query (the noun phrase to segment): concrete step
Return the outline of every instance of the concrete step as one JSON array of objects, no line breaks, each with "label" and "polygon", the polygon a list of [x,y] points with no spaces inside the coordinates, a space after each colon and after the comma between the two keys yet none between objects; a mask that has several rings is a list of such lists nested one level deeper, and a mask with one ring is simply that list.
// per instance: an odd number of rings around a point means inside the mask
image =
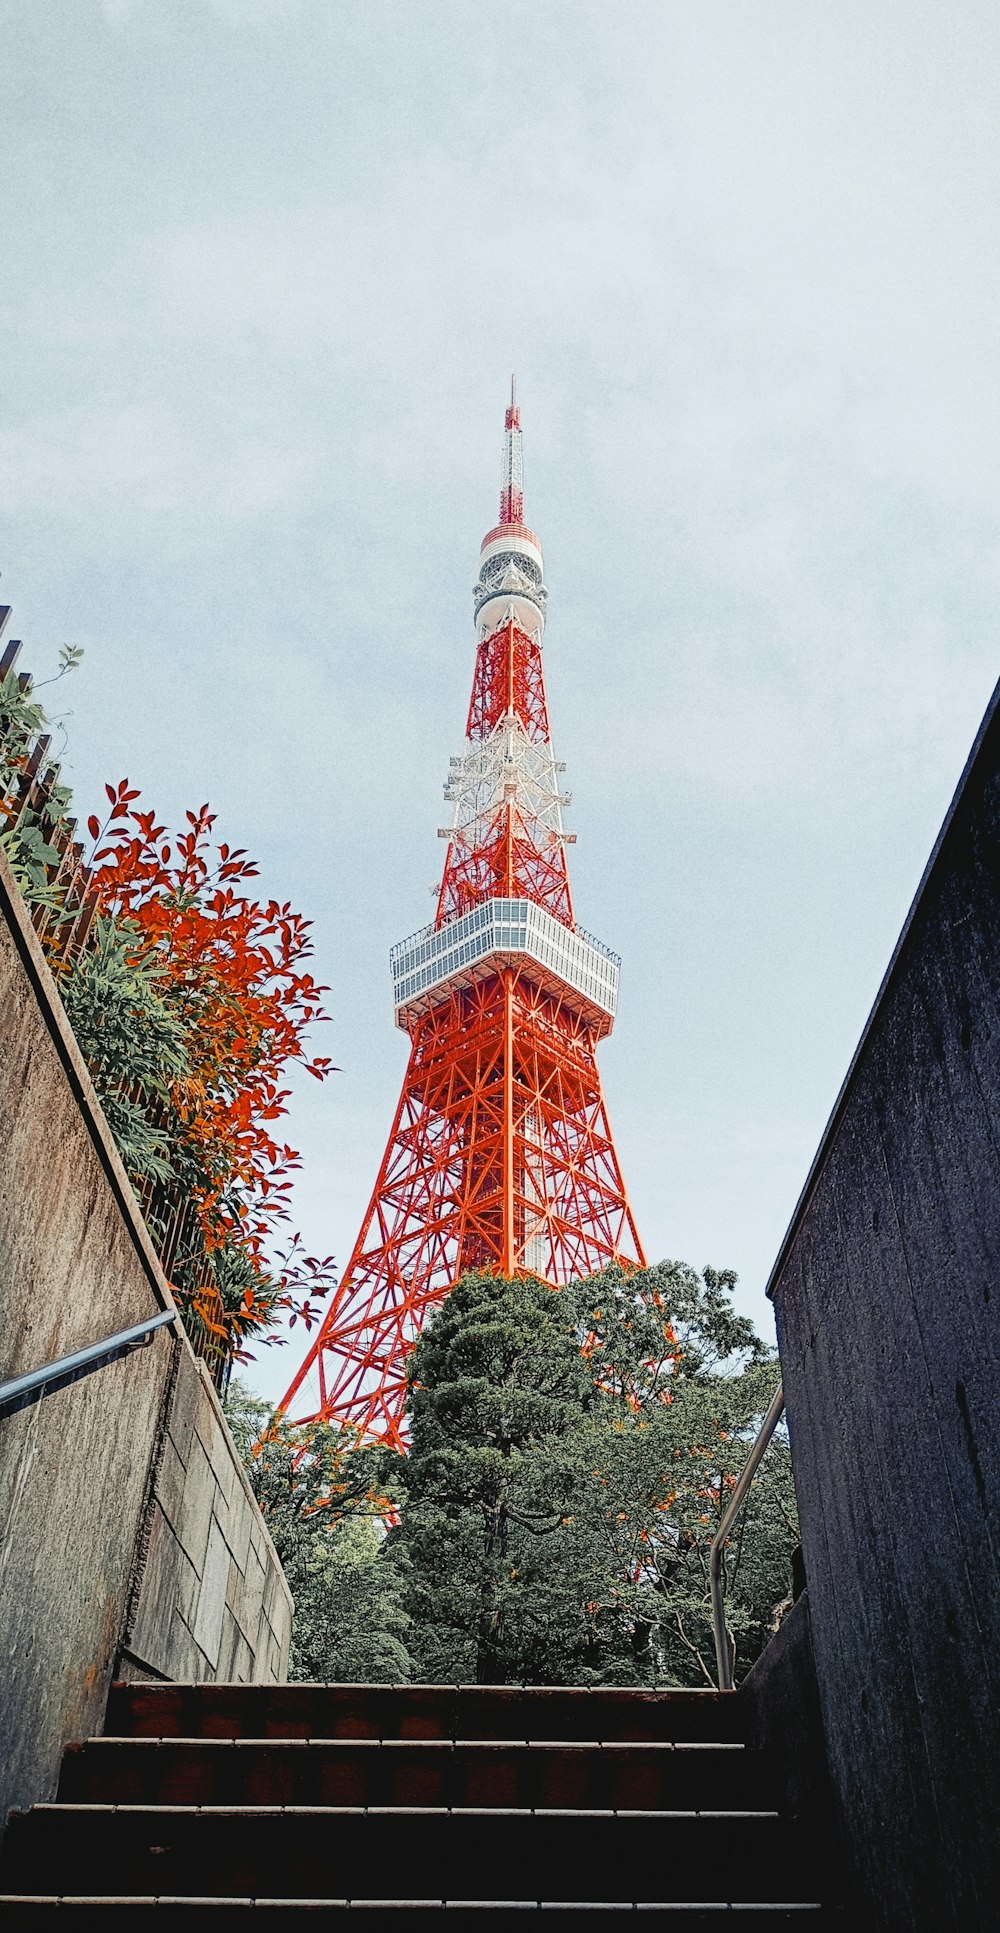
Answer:
[{"label": "concrete step", "polygon": [[[27,1925],[36,1933],[62,1925],[73,1911],[126,1933],[149,1926],[149,1933],[219,1933],[219,1928],[247,1925],[252,1933],[280,1933],[281,1928],[308,1924],[309,1933],[319,1933],[326,1927],[341,1927],[352,1914],[369,1926],[398,1927],[398,1933],[428,1933],[444,1924],[448,1933],[482,1933],[482,1928],[497,1926],[497,1914],[545,1911],[545,1933],[591,1924],[590,1914],[602,1915],[602,1933],[636,1925],[636,1908],[630,1904],[588,1906],[521,1900],[473,1905],[447,1900],[173,1900],[169,1898],[108,1898],[87,1893],[60,1899],[39,1894],[0,1894],[0,1912],[7,1907],[18,1915],[11,1925]],[[637,1910],[662,1914],[670,1933],[683,1933],[684,1927],[718,1927],[735,1924],[740,1933],[770,1933],[779,1927],[801,1927],[801,1933],[830,1933],[844,1925],[838,1915],[815,1904],[747,1904],[718,1900],[680,1907],[666,1900],[649,1900]],[[738,1913],[737,1922],[724,1917]]]},{"label": "concrete step", "polygon": [[760,1808],[776,1803],[767,1761],[741,1745],[580,1743],[419,1740],[310,1740],[103,1738],[66,1750],[58,1794],[60,1802],[158,1805],[349,1806],[682,1810]]},{"label": "concrete step", "polygon": [[111,1689],[105,1730],[110,1735],[197,1738],[444,1738],[449,1739],[733,1742],[742,1738],[743,1715],[739,1699],[712,1691],[662,1691],[500,1687],[282,1685],[278,1686],[116,1684]]},{"label": "concrete step", "polygon": [[[236,1899],[211,1901],[87,1896],[64,1897],[0,1895],[0,1909],[18,1913],[11,1925],[23,1924],[35,1933],[65,1925],[68,1913],[109,1926],[113,1933],[144,1933],[218,1933],[247,1926],[249,1933],[279,1933],[300,1923],[312,1933],[345,1926],[347,1916],[369,1927],[383,1924],[402,1933],[428,1933],[444,1924],[448,1933],[482,1933],[483,1928],[498,1927],[497,1915],[543,1911],[540,1902],[482,1902],[475,1905],[438,1901]],[[734,1923],[724,1917],[738,1911],[738,1933],[766,1933],[785,1927],[809,1928],[809,1933],[831,1933],[842,1926],[841,1918],[816,1903],[748,1905],[733,1901],[680,1905],[652,1901],[638,1910],[661,1914],[670,1933],[681,1933],[689,1927],[710,1928]],[[636,1927],[636,1907],[631,1904],[548,1904],[544,1933],[565,1933],[591,1922],[591,1914],[601,1914],[601,1933]],[[653,1926],[648,1918],[638,1924]]]},{"label": "concrete step", "polygon": [[283,1897],[322,1902],[349,1876],[358,1892],[400,1902],[446,1896],[495,1902],[621,1903],[622,1883],[638,1903],[696,1904],[710,1891],[719,1901],[772,1903],[776,1887],[788,1902],[813,1898],[808,1851],[778,1814],[765,1811],[549,1811],[504,1810],[256,1808],[41,1805],[11,1818],[4,1853],[2,1882],[7,1895],[46,1895],[253,1899]]}]

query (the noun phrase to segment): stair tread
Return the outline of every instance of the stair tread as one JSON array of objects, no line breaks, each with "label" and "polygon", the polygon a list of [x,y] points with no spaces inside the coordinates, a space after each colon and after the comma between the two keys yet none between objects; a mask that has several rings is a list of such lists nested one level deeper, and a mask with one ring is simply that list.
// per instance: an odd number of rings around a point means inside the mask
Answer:
[{"label": "stair tread", "polygon": [[[627,1870],[630,1888],[640,1897],[663,1888],[662,1859],[675,1896],[698,1890],[709,1856],[714,1887],[752,1897],[771,1886],[777,1870],[790,1894],[810,1895],[810,1871],[797,1833],[775,1810],[670,1809],[643,1810],[400,1807],[47,1805],[12,1817],[5,1853],[4,1877],[9,1890],[26,1891],[43,1876],[53,1891],[107,1892],[109,1880],[136,1896],[186,1883],[191,1893],[242,1896],[267,1892],[280,1871],[285,1894],[311,1898],[324,1895],[331,1871],[342,1870],[369,1882],[378,1873],[380,1894],[405,1894],[417,1870],[439,1898],[455,1887],[457,1874],[490,1875],[490,1890],[539,1894],[555,1877],[563,1898],[575,1891],[587,1899],[610,1891]],[[660,1858],[650,1863],[650,1846],[658,1847]],[[497,1871],[497,1847],[505,1856]]]},{"label": "stair tread", "polygon": [[[489,1910],[514,1910],[544,1906],[576,1911],[706,1911],[741,1910],[741,1904],[729,1900],[677,1901],[603,1901],[590,1903],[574,1901],[466,1899],[456,1895],[446,1899],[417,1899],[337,1898],[304,1900],[293,1897],[253,1895],[229,1896],[222,1900],[210,1895],[149,1894],[145,1895],[53,1894],[0,1894],[0,1906],[76,1904],[98,1907],[125,1905],[205,1905],[231,1908],[253,1906],[293,1908],[346,1907],[397,1910],[458,1905]],[[773,1901],[748,1901],[745,1906],[754,1911],[823,1911],[822,1901],[780,1899]]]},{"label": "stair tread", "polygon": [[659,1691],[644,1689],[530,1687],[290,1685],[280,1686],[200,1685],[117,1685],[110,1690],[107,1731],[115,1735],[256,1736],[448,1736],[528,1739],[546,1736],[568,1741],[574,1737],[635,1739],[691,1735],[735,1739],[742,1734],[743,1714],[734,1697],[707,1690]]},{"label": "stair tread", "polygon": [[295,1914],[308,1913],[310,1926],[342,1924],[345,1914],[379,1915],[378,1924],[403,1925],[411,1931],[437,1925],[442,1912],[448,1912],[451,1929],[479,1927],[486,1918],[494,1925],[497,1913],[545,1911],[547,1933],[579,1925],[581,1917],[604,1913],[604,1927],[635,1926],[635,1914],[650,1911],[662,1915],[673,1928],[718,1925],[722,1915],[739,1914],[739,1926],[772,1932],[779,1927],[807,1924],[818,1929],[846,1924],[840,1913],[815,1900],[760,1902],[737,1900],[679,1903],[673,1901],[607,1902],[510,1901],[331,1899],[308,1900],[249,1896],[220,1899],[205,1896],[135,1895],[0,1896],[0,1910],[7,1905],[17,1908],[22,1925],[42,1928],[61,1925],[66,1912],[87,1913],[89,1926],[97,1910],[105,1923],[121,1924],[126,1933],[147,1923],[158,1933],[177,1927],[184,1933],[218,1926],[220,1913],[228,1925],[250,1913],[257,1928],[273,1927],[280,1933],[296,1921]]},{"label": "stair tread", "polygon": [[140,1739],[94,1739],[66,1750],[56,1797],[60,1803],[121,1803],[153,1805],[366,1806],[599,1810],[729,1809],[751,1803],[756,1810],[772,1797],[774,1785],[771,1763],[742,1744],[626,1743],[618,1741],[563,1742],[341,1739],[249,1740],[144,1737]]},{"label": "stair tread", "polygon": [[553,1751],[635,1754],[719,1751],[752,1756],[752,1748],[737,1740],[656,1740],[628,1741],[601,1739],[546,1739],[420,1738],[376,1737],[348,1738],[312,1734],[307,1737],[227,1737],[203,1738],[197,1735],[166,1734],[162,1735],[100,1734],[65,1748],[70,1752],[109,1747],[148,1750],[173,1747],[195,1748],[206,1752],[258,1749],[287,1749],[297,1751],[328,1748],[349,1752],[386,1751],[448,1752],[458,1749],[481,1752],[518,1750],[541,1754]]},{"label": "stair tread", "polygon": [[693,1818],[780,1820],[781,1813],[771,1807],[673,1807],[651,1808],[619,1807],[582,1807],[548,1808],[509,1806],[492,1807],[408,1806],[385,1804],[336,1806],[256,1804],[176,1804],[106,1801],[54,1801],[37,1804],[28,1812],[11,1814],[14,1819],[58,1815],[100,1815],[123,1814],[155,1817],[165,1813],[191,1815],[211,1814],[229,1817],[253,1817],[314,1815],[322,1819],[388,1815],[399,1818],[438,1817],[506,1819],[557,1816],[583,1818],[633,1817],[645,1820]]},{"label": "stair tread", "polygon": [[728,1703],[734,1694],[705,1687],[600,1686],[569,1686],[526,1684],[481,1684],[471,1681],[405,1681],[362,1684],[355,1681],[298,1681],[264,1685],[221,1680],[184,1683],[175,1680],[144,1684],[116,1678],[111,1688],[114,1693],[165,1696],[180,1690],[211,1696],[223,1691],[265,1696],[311,1695],[332,1691],[372,1697],[391,1695],[423,1696],[427,1695],[488,1697],[538,1702],[550,1700],[615,1701],[637,1704],[653,1701],[705,1704]]}]

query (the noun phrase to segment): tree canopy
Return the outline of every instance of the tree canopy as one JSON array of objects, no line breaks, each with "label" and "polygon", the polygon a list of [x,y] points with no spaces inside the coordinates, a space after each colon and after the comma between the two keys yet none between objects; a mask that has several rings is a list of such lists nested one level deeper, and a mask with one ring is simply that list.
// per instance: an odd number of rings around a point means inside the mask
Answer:
[{"label": "tree canopy", "polygon": [[[292,1430],[237,1388],[229,1398],[230,1414],[250,1460],[251,1479],[296,1597],[292,1675],[334,1679],[623,1685],[707,1685],[715,1681],[707,1562],[712,1538],[776,1382],[775,1362],[749,1321],[733,1310],[733,1273],[669,1262],[638,1272],[613,1268],[565,1288],[485,1273],[465,1275],[427,1324],[411,1356],[410,1370],[411,1449],[406,1457],[321,1425]],[[776,1440],[756,1481],[728,1554],[728,1613],[740,1676],[763,1647],[787,1598],[796,1519],[787,1442]]]},{"label": "tree canopy", "polygon": [[[510,1281],[484,1274],[464,1277],[424,1332],[411,1358],[412,1447],[400,1473],[405,1501],[385,1554],[400,1570],[411,1624],[408,1645],[420,1677],[505,1682],[705,1684],[714,1681],[707,1557],[715,1529],[774,1387],[775,1367],[752,1325],[732,1309],[733,1274],[665,1263],[643,1271],[612,1270],[557,1291],[533,1279]],[[759,1478],[729,1563],[729,1615],[739,1661],[745,1667],[767,1639],[776,1605],[786,1597],[795,1518],[787,1448],[779,1442]]]}]

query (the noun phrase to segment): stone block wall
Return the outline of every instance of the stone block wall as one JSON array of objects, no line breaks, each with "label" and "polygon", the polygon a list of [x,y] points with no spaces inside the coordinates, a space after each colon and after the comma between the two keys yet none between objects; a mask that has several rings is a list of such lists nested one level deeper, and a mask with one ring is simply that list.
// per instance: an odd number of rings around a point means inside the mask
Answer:
[{"label": "stone block wall", "polygon": [[187,1348],[180,1352],[167,1403],[164,1433],[155,1475],[133,1613],[123,1638],[121,1675],[128,1678],[155,1677],[186,1681],[283,1682],[286,1676],[292,1612],[292,1598],[245,1473],[237,1459],[212,1381]]}]

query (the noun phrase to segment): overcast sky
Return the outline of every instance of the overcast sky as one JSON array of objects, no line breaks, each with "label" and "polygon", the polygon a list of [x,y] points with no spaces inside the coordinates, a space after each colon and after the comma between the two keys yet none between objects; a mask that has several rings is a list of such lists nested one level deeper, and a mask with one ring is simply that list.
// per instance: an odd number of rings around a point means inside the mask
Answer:
[{"label": "overcast sky", "polygon": [[[1000,19],[995,0],[698,0],[512,0],[2,0],[0,589],[39,676],[66,639],[87,650],[67,693],[68,771],[84,811],[126,773],[164,816],[210,799],[223,835],[259,856],[264,887],[311,916],[334,1019],[321,1044],[343,1071],[296,1096],[291,1133],[305,1154],[296,1216],[311,1247],[346,1261],[374,1179],[406,1059],[389,1007],[387,947],[431,917],[446,760],[460,745],[473,663],[471,591],[481,535],[495,520],[504,393],[516,368],[525,430],[526,514],[544,543],[550,598],[546,661],[554,735],[574,793],[572,877],[580,919],[624,955],[618,1028],[600,1056],[624,1169],[648,1252],[739,1269],[742,1305],[768,1324],[762,1286],[998,671]],[[277,1395],[295,1366],[290,1348],[255,1373]]]}]

